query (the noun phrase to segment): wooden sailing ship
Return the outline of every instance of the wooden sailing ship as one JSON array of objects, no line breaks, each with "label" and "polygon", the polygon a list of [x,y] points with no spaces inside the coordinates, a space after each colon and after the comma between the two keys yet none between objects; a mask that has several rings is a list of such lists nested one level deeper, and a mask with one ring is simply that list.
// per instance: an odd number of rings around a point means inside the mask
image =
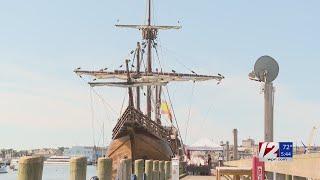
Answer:
[{"label": "wooden sailing ship", "polygon": [[[83,70],[79,68],[73,71],[81,77],[85,75],[91,76],[95,79],[100,80],[100,82],[93,81],[88,83],[93,87],[100,86],[113,86],[127,88],[129,97],[128,106],[119,119],[112,132],[112,141],[108,148],[107,156],[113,159],[114,175],[121,159],[129,158],[133,160],[140,159],[169,160],[173,157],[181,155],[183,144],[179,137],[179,132],[175,125],[167,126],[162,125],[160,109],[161,103],[162,88],[172,81],[204,81],[213,79],[220,82],[224,77],[220,74],[216,76],[204,75],[200,75],[193,72],[190,74],[173,72],[163,72],[163,69],[153,71],[153,64],[152,53],[157,45],[156,41],[159,30],[180,29],[182,26],[159,26],[151,24],[151,0],[148,0],[148,17],[146,25],[114,25],[117,27],[139,29],[142,33],[143,40],[142,43],[138,42],[134,57],[136,61],[135,69],[130,71],[129,64],[134,61],[126,60],[126,70],[120,70],[108,71],[103,69],[99,71],[93,71]],[[146,102],[146,112],[144,113],[140,107],[140,89],[145,86],[147,87]],[[146,67],[145,71],[140,71],[141,61],[146,54]],[[111,81],[108,79],[116,79],[119,81]],[[155,98],[153,104],[151,98]],[[130,67],[135,67],[132,63]],[[154,114],[152,118],[152,109]]]}]

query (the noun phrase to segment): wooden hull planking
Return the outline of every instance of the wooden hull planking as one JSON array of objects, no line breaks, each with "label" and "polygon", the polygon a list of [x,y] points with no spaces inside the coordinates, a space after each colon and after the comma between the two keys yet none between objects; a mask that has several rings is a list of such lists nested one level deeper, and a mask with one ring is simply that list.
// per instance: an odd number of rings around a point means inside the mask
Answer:
[{"label": "wooden hull planking", "polygon": [[173,152],[168,142],[157,138],[147,133],[141,133],[129,134],[119,138],[113,140],[110,144],[108,148],[107,156],[113,160],[113,175],[115,175],[121,159],[132,159],[133,163],[137,159],[145,159],[162,160],[169,161],[173,155]]}]

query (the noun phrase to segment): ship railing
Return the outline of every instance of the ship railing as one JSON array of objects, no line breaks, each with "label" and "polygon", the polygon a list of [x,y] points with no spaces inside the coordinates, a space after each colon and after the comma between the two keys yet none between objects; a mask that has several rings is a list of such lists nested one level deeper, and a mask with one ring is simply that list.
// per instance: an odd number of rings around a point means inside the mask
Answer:
[{"label": "ship railing", "polygon": [[130,113],[130,109],[128,107],[126,110],[118,121],[116,125],[113,130],[113,138],[117,136],[119,133],[121,129],[121,128],[128,119],[128,117]]},{"label": "ship railing", "polygon": [[120,132],[124,124],[128,123],[133,124],[137,124],[137,125],[142,127],[152,134],[159,138],[164,139],[168,139],[166,138],[170,135],[169,131],[164,128],[160,125],[150,119],[141,112],[137,110],[133,107],[129,106],[123,114],[121,118],[119,120],[117,124],[113,130],[113,138],[117,136]]}]

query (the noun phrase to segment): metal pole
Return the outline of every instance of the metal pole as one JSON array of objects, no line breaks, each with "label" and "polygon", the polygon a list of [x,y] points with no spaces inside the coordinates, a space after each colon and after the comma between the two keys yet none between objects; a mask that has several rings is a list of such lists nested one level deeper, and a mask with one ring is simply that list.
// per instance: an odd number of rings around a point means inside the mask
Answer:
[{"label": "metal pole", "polygon": [[233,153],[233,160],[238,160],[238,148],[237,150],[238,144],[238,133],[237,129],[233,129],[234,142]]},{"label": "metal pole", "polygon": [[230,160],[229,151],[229,141],[227,141],[226,144],[226,161],[229,161]]},{"label": "metal pole", "polygon": [[273,102],[274,100],[273,95],[274,97],[273,90],[273,83],[271,82],[266,82],[264,88],[264,101],[265,99],[264,106],[265,110],[264,119],[265,119],[264,123],[265,127],[264,132],[264,140],[267,142],[272,142],[273,140]]}]

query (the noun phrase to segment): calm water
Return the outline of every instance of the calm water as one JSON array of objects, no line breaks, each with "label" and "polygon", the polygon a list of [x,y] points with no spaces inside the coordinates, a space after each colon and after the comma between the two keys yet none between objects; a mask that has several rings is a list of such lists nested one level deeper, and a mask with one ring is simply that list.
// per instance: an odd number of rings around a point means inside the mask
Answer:
[{"label": "calm water", "polygon": [[[43,174],[43,180],[68,180],[69,176],[69,165],[44,165]],[[8,173],[4,174],[0,174],[0,180],[17,180],[17,176],[18,172],[16,171],[9,171]],[[91,177],[96,175],[96,166],[87,166],[87,179],[89,180]]]}]

